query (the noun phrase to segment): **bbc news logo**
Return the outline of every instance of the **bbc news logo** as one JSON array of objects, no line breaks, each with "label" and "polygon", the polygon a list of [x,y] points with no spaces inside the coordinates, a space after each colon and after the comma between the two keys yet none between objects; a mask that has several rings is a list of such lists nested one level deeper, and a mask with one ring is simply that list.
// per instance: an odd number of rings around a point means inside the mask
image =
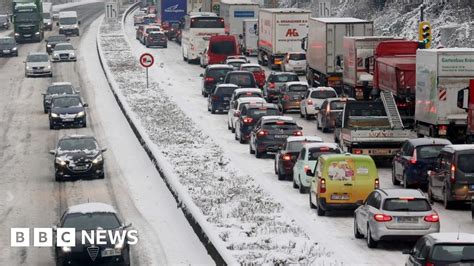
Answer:
[{"label": "bbc news logo", "polygon": [[[76,240],[80,240],[82,245],[103,245],[110,244],[114,245],[127,243],[129,245],[136,245],[138,242],[138,230],[104,230],[100,229],[87,231],[85,230],[78,231],[74,228],[57,228],[54,235],[53,232],[53,228],[33,228],[33,234],[30,236],[31,228],[11,228],[11,247],[27,247],[31,246],[31,238],[33,241],[33,247],[53,247],[53,240],[55,240],[55,246],[60,247],[76,247]],[[76,238],[76,234],[80,234],[80,238]]]}]

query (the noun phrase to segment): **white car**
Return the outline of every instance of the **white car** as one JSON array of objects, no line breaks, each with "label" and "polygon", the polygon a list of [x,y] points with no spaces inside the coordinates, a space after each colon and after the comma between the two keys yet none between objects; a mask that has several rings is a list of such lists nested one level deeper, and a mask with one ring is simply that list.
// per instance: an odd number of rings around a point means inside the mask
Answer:
[{"label": "white car", "polygon": [[228,112],[228,129],[232,131],[232,133],[235,133],[235,125],[244,104],[251,103],[253,104],[258,103],[266,103],[265,99],[257,97],[246,97],[244,98],[240,98],[237,100],[232,102]]},{"label": "white car", "polygon": [[47,53],[39,52],[33,52],[28,54],[25,61],[24,60],[25,66],[25,77],[36,76],[46,76],[53,77],[52,68],[50,63],[49,56]]},{"label": "white car", "polygon": [[234,102],[240,98],[249,97],[258,97],[263,98],[263,94],[260,88],[240,88],[235,90],[234,90],[233,94],[232,94],[230,102],[231,106],[233,105],[233,101]]},{"label": "white car", "polygon": [[303,148],[300,150],[299,155],[295,164],[293,168],[293,188],[298,188],[300,193],[302,194],[308,191],[310,187],[311,177],[306,174],[308,169],[314,171],[317,161],[320,155],[325,154],[338,154],[342,153],[342,152],[337,143],[326,143],[322,142],[320,143],[310,143],[304,144]]},{"label": "white car", "polygon": [[283,60],[281,65],[283,73],[284,72],[293,72],[301,74],[305,74],[306,72],[306,54],[303,52],[289,52],[291,53],[287,53]]},{"label": "white car", "polygon": [[337,92],[333,88],[329,87],[319,87],[315,88],[310,88],[306,93],[300,103],[300,117],[304,117],[308,120],[316,115],[319,111],[324,100],[328,98],[334,98],[338,97]]},{"label": "white car", "polygon": [[75,61],[77,60],[75,50],[73,46],[69,43],[59,43],[55,45],[54,50],[52,56],[52,61],[54,62],[67,61]]}]

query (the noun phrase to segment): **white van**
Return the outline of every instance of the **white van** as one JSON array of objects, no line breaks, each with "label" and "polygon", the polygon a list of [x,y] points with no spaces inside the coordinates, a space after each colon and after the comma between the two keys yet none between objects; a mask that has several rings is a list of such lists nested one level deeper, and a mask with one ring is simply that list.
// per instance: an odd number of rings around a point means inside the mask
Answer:
[{"label": "white van", "polygon": [[59,34],[69,35],[73,35],[79,36],[80,32],[79,28],[80,22],[78,19],[77,12],[75,11],[64,11],[59,13],[59,22],[58,20],[57,25],[59,28]]},{"label": "white van", "polygon": [[52,7],[53,7],[51,2],[44,2],[43,5],[43,27],[45,30],[47,29],[51,31],[53,29],[52,12],[53,11]]}]

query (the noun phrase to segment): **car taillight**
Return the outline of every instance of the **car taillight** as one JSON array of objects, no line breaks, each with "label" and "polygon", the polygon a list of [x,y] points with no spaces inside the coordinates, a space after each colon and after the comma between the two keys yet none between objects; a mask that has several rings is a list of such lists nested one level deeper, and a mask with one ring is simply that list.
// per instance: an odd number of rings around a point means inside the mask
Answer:
[{"label": "car taillight", "polygon": [[275,88],[275,83],[270,83],[269,86],[269,88]]},{"label": "car taillight", "polygon": [[290,96],[288,95],[284,95],[283,99],[287,101],[290,100]]},{"label": "car taillight", "polygon": [[323,179],[320,179],[319,186],[319,192],[321,193],[325,193],[326,191],[326,183],[325,179],[321,178]]},{"label": "car taillight", "polygon": [[244,125],[245,124],[249,124],[253,122],[253,118],[249,117],[244,117],[243,120]]},{"label": "car taillight", "polygon": [[286,161],[290,161],[291,160],[291,156],[287,154],[285,154],[282,156],[282,160]]},{"label": "car taillight", "polygon": [[313,103],[314,102],[310,99],[308,99],[307,102],[308,105],[312,105]]},{"label": "car taillight", "polygon": [[296,131],[292,134],[295,136],[303,136],[303,132],[301,131]]},{"label": "car taillight", "polygon": [[455,183],[456,178],[455,175],[456,171],[456,167],[454,164],[451,166],[450,173],[451,171],[450,178],[451,183]]},{"label": "car taillight", "polygon": [[429,222],[435,223],[439,222],[439,215],[436,213],[429,215],[424,217],[424,221]]},{"label": "car taillight", "polygon": [[435,266],[435,264],[430,262],[426,262],[425,265],[426,266]]},{"label": "car taillight", "polygon": [[306,172],[309,168],[308,164],[307,166],[306,164],[304,167],[304,172]]},{"label": "car taillight", "polygon": [[352,153],[357,154],[362,154],[362,150],[356,149],[352,151],[354,152]]},{"label": "car taillight", "polygon": [[330,106],[328,103],[326,110],[327,113],[330,113],[330,109],[331,111]]},{"label": "car taillight", "polygon": [[440,135],[447,135],[447,131],[448,127],[445,125],[441,125],[443,126],[439,126],[438,133]]},{"label": "car taillight", "polygon": [[374,216],[374,220],[378,222],[388,222],[392,221],[392,217],[388,215],[382,214],[375,214]]},{"label": "car taillight", "polygon": [[374,189],[378,189],[380,186],[379,180],[377,177],[374,182]]},{"label": "car taillight", "polygon": [[212,77],[206,77],[205,80],[205,82],[210,82],[214,81],[214,78]]},{"label": "car taillight", "polygon": [[257,132],[257,136],[262,137],[268,135],[268,132],[264,130],[260,130]]},{"label": "car taillight", "polygon": [[411,165],[412,164],[416,164],[417,162],[417,153],[416,148],[413,152],[413,154],[410,160]]},{"label": "car taillight", "polygon": [[216,95],[212,95],[212,100],[216,100],[215,101],[219,100],[219,96]]}]

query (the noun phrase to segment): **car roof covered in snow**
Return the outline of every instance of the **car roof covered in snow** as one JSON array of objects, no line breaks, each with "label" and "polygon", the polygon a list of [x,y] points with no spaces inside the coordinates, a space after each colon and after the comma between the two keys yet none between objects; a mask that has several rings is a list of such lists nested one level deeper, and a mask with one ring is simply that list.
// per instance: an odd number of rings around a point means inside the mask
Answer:
[{"label": "car roof covered in snow", "polygon": [[451,143],[449,140],[440,138],[435,138],[426,137],[422,138],[418,138],[407,140],[411,143],[416,147],[417,146],[434,144],[433,145],[445,144],[443,145],[450,145]]},{"label": "car roof covered in snow", "polygon": [[247,64],[242,64],[241,67],[260,67],[260,68],[262,67],[258,64],[252,63],[245,63]]},{"label": "car roof covered in snow", "polygon": [[234,91],[235,94],[239,94],[249,92],[257,92],[261,93],[262,92],[261,89],[257,88],[239,88]]},{"label": "car roof covered in snow", "polygon": [[223,4],[231,4],[248,5],[259,5],[251,0],[221,0],[220,2]]},{"label": "car roof covered in snow", "polygon": [[117,213],[115,209],[110,205],[104,203],[94,202],[90,202],[92,203],[87,203],[70,206],[66,212],[68,213],[66,214],[79,213],[85,214],[90,213]]},{"label": "car roof covered in snow", "polygon": [[315,87],[308,89],[311,91],[335,91],[335,89],[331,87],[325,87],[321,86],[319,87]]},{"label": "car roof covered in snow", "polygon": [[308,143],[304,144],[304,147],[308,149],[315,148],[319,148],[326,147],[335,149],[339,149],[340,148],[338,144],[337,143],[321,142],[311,142],[313,143]]},{"label": "car roof covered in snow", "polygon": [[286,116],[264,116],[261,118],[263,122],[272,121],[278,121],[293,122],[297,123],[296,122],[292,117]]},{"label": "car roof covered in snow", "polygon": [[451,232],[447,233],[433,233],[426,236],[426,237],[430,238],[436,242],[434,243],[474,243],[474,234],[464,233]]},{"label": "car roof covered in snow", "polygon": [[48,87],[51,86],[61,86],[68,85],[72,85],[72,83],[70,82],[53,82],[53,83],[48,86]]},{"label": "car roof covered in snow", "polygon": [[321,142],[323,141],[321,137],[315,136],[291,136],[287,138],[287,142],[300,141],[317,142]]},{"label": "car roof covered in snow", "polygon": [[312,18],[312,19],[323,22],[324,23],[367,23],[372,21],[370,21],[364,20],[356,18],[350,17],[327,17],[325,18]]},{"label": "car roof covered in snow", "polygon": [[457,145],[447,145],[442,149],[450,152],[461,151],[467,151],[469,150],[474,151],[474,144],[459,144]]},{"label": "car roof covered in snow", "polygon": [[406,189],[395,188],[391,189],[379,189],[385,196],[389,198],[400,197],[406,197],[421,198],[426,199],[425,195],[420,190],[416,189]]},{"label": "car roof covered in snow", "polygon": [[229,65],[225,64],[212,64],[214,65],[210,65],[206,68],[211,69],[221,69],[219,68],[233,69],[233,67]]},{"label": "car roof covered in snow", "polygon": [[252,102],[259,103],[266,103],[265,99],[264,99],[260,97],[245,97],[243,98],[239,98],[237,101],[240,103],[254,103]]},{"label": "car roof covered in snow", "polygon": [[287,87],[288,86],[299,85],[305,86],[309,86],[307,82],[301,81],[292,81],[290,82],[286,82]]}]

